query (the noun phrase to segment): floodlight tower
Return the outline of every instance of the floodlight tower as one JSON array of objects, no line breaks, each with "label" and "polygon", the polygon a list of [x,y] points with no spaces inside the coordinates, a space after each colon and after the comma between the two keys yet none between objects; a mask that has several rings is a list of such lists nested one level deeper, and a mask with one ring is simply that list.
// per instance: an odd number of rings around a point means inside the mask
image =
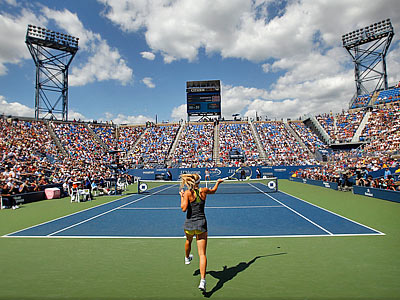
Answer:
[{"label": "floodlight tower", "polygon": [[[364,28],[353,31],[342,36],[343,47],[345,48],[352,57],[355,67],[355,73],[356,91],[355,95],[350,103],[350,107],[357,96],[372,93],[383,88],[388,89],[386,65],[386,55],[393,37],[394,33],[390,18],[377,23],[372,24]],[[367,82],[369,82],[369,88],[365,87]]]},{"label": "floodlight tower", "polygon": [[42,113],[43,115],[42,119],[50,118],[55,119],[60,116],[63,121],[68,120],[68,68],[73,58],[78,50],[78,38],[69,35],[56,32],[40,27],[32,25],[28,25],[28,27],[25,41],[35,63],[36,69],[35,98],[35,118],[39,119]]}]

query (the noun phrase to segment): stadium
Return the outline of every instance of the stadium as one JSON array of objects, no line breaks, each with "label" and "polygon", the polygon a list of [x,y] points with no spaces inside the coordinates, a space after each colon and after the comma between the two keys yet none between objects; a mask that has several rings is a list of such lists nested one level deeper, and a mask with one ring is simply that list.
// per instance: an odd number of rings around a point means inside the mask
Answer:
[{"label": "stadium", "polygon": [[[397,30],[388,17],[361,27],[349,28],[340,37],[343,54],[352,57],[352,94],[348,94],[347,108],[337,112],[312,110],[297,117],[269,117],[261,110],[251,114],[225,114],[227,89],[224,78],[184,79],[179,92],[184,95],[184,118],[166,122],[151,118],[133,123],[114,123],[111,119],[81,120],[69,107],[75,99],[69,91],[69,69],[85,47],[81,37],[29,23],[24,25],[24,40],[19,41],[28,49],[35,78],[30,90],[34,92],[34,115],[30,116],[1,112],[0,151],[0,248],[1,260],[0,299],[369,299],[400,299],[399,277],[400,149],[400,78],[393,79],[386,68],[392,41]],[[218,187],[216,191],[209,192],[205,207],[208,223],[207,288],[200,292],[197,287],[202,272],[196,246],[192,248],[193,261],[184,264],[185,244],[183,197],[181,180],[187,174],[199,176],[196,193]],[[156,108],[160,115],[163,108]]]}]

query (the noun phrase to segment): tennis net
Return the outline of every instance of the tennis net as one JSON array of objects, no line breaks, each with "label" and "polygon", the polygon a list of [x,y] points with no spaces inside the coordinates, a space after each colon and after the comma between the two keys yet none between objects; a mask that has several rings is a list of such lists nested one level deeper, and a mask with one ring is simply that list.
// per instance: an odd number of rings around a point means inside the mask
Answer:
[{"label": "tennis net", "polygon": [[[262,193],[278,192],[278,181],[276,177],[270,177],[272,178],[250,179],[242,181],[238,180],[226,180],[218,186],[217,194],[239,194]],[[171,181],[149,180],[138,180],[138,194],[165,195],[178,195],[180,188],[180,181]],[[201,181],[199,185],[200,188],[204,187],[213,188],[216,182],[217,181]]]}]

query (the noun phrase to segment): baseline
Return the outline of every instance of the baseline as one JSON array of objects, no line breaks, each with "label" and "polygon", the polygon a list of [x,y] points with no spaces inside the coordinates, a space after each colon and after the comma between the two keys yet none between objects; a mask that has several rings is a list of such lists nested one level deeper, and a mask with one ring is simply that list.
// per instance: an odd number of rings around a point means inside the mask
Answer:
[{"label": "baseline", "polygon": [[[251,206],[206,206],[206,209],[233,209],[252,208],[284,208],[284,206],[278,205],[255,205]],[[181,208],[177,207],[128,207],[122,207],[118,209],[125,210],[181,210]]]}]

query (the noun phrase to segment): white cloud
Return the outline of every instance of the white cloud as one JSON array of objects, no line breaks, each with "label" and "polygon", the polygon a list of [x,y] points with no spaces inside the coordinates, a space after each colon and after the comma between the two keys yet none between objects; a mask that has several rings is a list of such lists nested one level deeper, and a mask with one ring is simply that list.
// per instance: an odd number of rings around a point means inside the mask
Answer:
[{"label": "white cloud", "polygon": [[271,64],[267,63],[263,64],[261,65],[263,66],[261,66],[263,70],[263,72],[268,73],[273,70],[272,69],[272,68]]},{"label": "white cloud", "polygon": [[34,117],[35,113],[33,108],[29,107],[18,102],[8,102],[5,98],[4,96],[0,95],[0,114],[16,116],[25,117]]},{"label": "white cloud", "polygon": [[147,87],[151,88],[155,88],[155,84],[153,83],[153,79],[150,77],[146,77],[142,79],[142,81]]},{"label": "white cloud", "polygon": [[0,13],[0,76],[7,74],[7,70],[6,64],[20,64],[22,61],[31,57],[26,45],[24,42],[28,24],[33,24],[42,25],[46,23],[46,21],[42,16],[37,16],[32,12],[23,8],[19,15],[12,15]]},{"label": "white cloud", "polygon": [[[17,6],[17,4],[16,0],[4,0],[6,3],[12,6]],[[0,0],[0,4],[2,1]]]},{"label": "white cloud", "polygon": [[133,72],[131,68],[127,66],[126,62],[121,56],[118,50],[109,46],[107,42],[98,34],[84,28],[84,27],[78,16],[66,9],[62,11],[53,10],[45,6],[42,11],[46,17],[56,22],[58,26],[69,34],[79,38],[79,45],[82,50],[88,52],[89,56],[88,60],[78,66],[72,65],[69,81],[70,86],[80,86],[97,81],[116,80],[125,85],[133,80]]},{"label": "white cloud", "polygon": [[73,110],[69,110],[68,113],[68,120],[75,120],[73,119],[78,120],[89,121],[89,119],[84,115],[80,113]]},{"label": "white cloud", "polygon": [[106,9],[103,13],[106,17],[112,21],[120,26],[122,30],[127,31],[135,31],[140,29],[146,24],[146,20],[151,10],[158,6],[159,7],[168,1],[158,0],[152,0],[151,2],[146,0],[136,0],[132,1],[116,0],[97,0],[105,5],[106,5]]},{"label": "white cloud", "polygon": [[185,104],[183,104],[177,107],[173,108],[171,116],[172,119],[177,121],[178,120],[186,120],[187,118],[187,105]]},{"label": "white cloud", "polygon": [[[147,43],[154,53],[159,52],[163,57],[165,63],[171,63],[177,60],[185,59],[191,62],[196,60],[200,49],[205,49],[206,53],[218,53],[225,58],[239,58],[261,63],[261,68],[265,73],[280,72],[278,77],[268,90],[241,86],[224,86],[222,90],[222,115],[229,119],[233,113],[239,113],[243,116],[267,115],[272,118],[290,117],[295,118],[307,113],[335,112],[346,109],[355,89],[353,70],[350,57],[342,47],[341,42],[342,34],[380,20],[390,17],[395,28],[400,26],[400,16],[391,9],[397,5],[395,0],[389,0],[382,2],[368,2],[357,0],[350,2],[346,0],[330,1],[289,1],[287,5],[281,9],[281,13],[275,16],[268,15],[268,5],[280,5],[275,2],[242,0],[224,1],[205,0],[195,4],[197,9],[193,9],[190,1],[168,1],[102,0],[106,7],[105,16],[126,32],[134,32],[144,30]],[[395,74],[388,79],[395,80],[399,75],[400,56],[396,49],[387,56],[392,65],[387,69]],[[182,105],[173,109],[171,117],[175,119],[186,119],[186,106]]]},{"label": "white cloud", "polygon": [[[17,117],[29,117],[34,118],[35,116],[35,109],[32,107],[27,106],[16,101],[12,102],[7,101],[5,97],[1,95],[0,96],[0,114],[16,116]],[[88,120],[84,115],[80,113],[70,109],[68,112],[68,119],[71,120],[75,119],[78,120],[78,119],[88,121]],[[61,115],[54,114],[57,118],[61,119]],[[39,116],[44,118],[44,115]]]},{"label": "white cloud", "polygon": [[[333,111],[338,112],[342,109],[347,107],[353,92],[354,92],[353,71],[343,70],[330,73],[331,69],[340,69],[340,67],[326,63],[325,68],[321,67],[317,70],[325,75],[321,76],[310,76],[311,80],[294,80],[298,73],[313,60],[314,56],[310,54],[309,59],[301,63],[298,63],[297,67],[279,78],[276,84],[269,90],[240,86],[222,85],[221,92],[221,97],[222,101],[221,106],[222,116],[228,119],[232,119],[232,114],[238,113],[242,116],[250,117],[254,118],[256,115],[273,119],[290,118],[297,118],[309,113],[316,114]],[[173,109],[171,116],[174,120],[181,119],[186,119],[186,105],[182,105]]]},{"label": "white cloud", "polygon": [[272,65],[271,69],[278,68],[286,69],[288,71],[278,78],[276,82],[272,85],[270,90],[257,89],[240,86],[235,87],[224,85],[222,91],[222,113],[229,118],[231,113],[240,113],[245,116],[256,117],[256,111],[258,115],[267,116],[270,118],[297,118],[309,113],[313,114],[317,114],[331,111],[338,112],[342,109],[346,109],[355,89],[354,84],[354,77],[352,69],[346,69],[343,65],[344,58],[341,55],[339,49],[333,49],[323,56],[318,53],[311,53],[307,56],[284,59],[278,61]]},{"label": "white cloud", "polygon": [[236,86],[222,85],[221,92],[221,109],[222,115],[226,118],[231,119],[233,114],[239,113],[243,114],[245,109],[255,98],[262,97],[266,95],[266,91],[262,89],[251,88],[240,86]]},{"label": "white cloud", "polygon": [[28,24],[33,24],[45,27],[50,20],[54,21],[62,31],[79,38],[80,57],[87,57],[87,62],[82,62],[83,58],[80,58],[80,66],[72,65],[71,71],[69,75],[69,82],[70,86],[84,85],[96,81],[115,80],[124,85],[132,81],[133,73],[132,69],[127,66],[126,62],[121,56],[118,50],[109,46],[107,42],[98,34],[84,28],[82,23],[77,15],[66,9],[61,11],[49,9],[48,7],[42,7],[41,13],[36,13],[26,8],[22,8],[19,15],[0,14],[0,76],[7,74],[7,69],[6,64],[17,64],[31,57],[25,44],[20,42],[25,40],[26,29]]},{"label": "white cloud", "polygon": [[155,58],[155,54],[151,52],[148,52],[144,51],[140,53],[142,56],[144,58],[148,60],[154,60]]},{"label": "white cloud", "polygon": [[[268,15],[267,6],[272,5],[277,6],[282,4],[272,1],[261,1],[238,0],[226,1],[204,0],[196,4],[195,10],[191,1],[173,0],[169,1],[133,0],[98,0],[106,6],[104,15],[125,31],[132,32],[144,30],[147,43],[153,51],[161,53],[166,64],[181,59],[192,61],[196,60],[201,47],[208,53],[218,53],[223,57],[246,59],[257,62],[273,58],[275,63],[263,64],[264,71],[290,70],[294,68],[293,64],[314,53],[314,59],[309,66],[303,65],[303,70],[297,69],[300,73],[305,70],[303,82],[307,75],[317,76],[320,72],[314,68],[326,68],[318,64],[325,58],[327,49],[334,48],[341,50],[342,58],[347,55],[341,46],[341,35],[355,29],[386,18],[390,17],[395,28],[400,26],[400,17],[394,8],[398,4],[396,0],[390,0],[377,2],[356,0],[320,1],[311,0],[297,1],[289,1],[287,5],[281,9],[281,13],[275,16]],[[297,78],[297,74],[291,74]],[[290,79],[287,75],[285,79]]]},{"label": "white cloud", "polygon": [[121,114],[114,115],[114,114],[107,112],[105,114],[105,121],[110,121],[111,119],[114,123],[119,124],[144,124],[148,121],[153,122],[155,122],[155,119],[147,116],[142,115],[132,116]]},{"label": "white cloud", "polygon": [[164,53],[163,54],[163,59],[164,63],[168,64],[173,62],[173,61],[177,60],[177,58],[171,55]]},{"label": "white cloud", "polygon": [[118,51],[110,48],[106,42],[102,40],[96,45],[96,50],[84,65],[78,67],[74,66],[71,69],[71,73],[69,81],[70,86],[81,86],[96,81],[114,80],[119,81],[123,86],[132,81],[133,71],[126,64],[125,60],[122,59]]},{"label": "white cloud", "polygon": [[276,16],[269,16],[267,6],[272,5],[277,6],[282,4],[271,1],[232,0],[228,1],[204,0],[197,3],[194,10],[192,1],[172,0],[99,0],[105,7],[104,16],[126,32],[136,32],[140,30],[144,30],[147,43],[153,51],[161,53],[167,62],[180,59],[186,59],[192,62],[196,59],[200,48],[204,48],[208,53],[218,52],[223,57],[243,58],[254,61],[261,61],[270,58],[277,59],[294,55],[306,55],[316,47],[323,47],[338,46],[341,42],[341,35],[356,28],[390,17],[395,26],[399,24],[400,20],[399,14],[393,9],[397,4],[396,0],[390,0],[377,2],[356,0],[351,2],[346,0],[326,1],[305,0],[301,1],[289,1],[286,7],[282,8],[282,13]]},{"label": "white cloud", "polygon": [[66,32],[71,35],[79,38],[79,45],[80,49],[87,50],[90,48],[90,43],[96,40],[100,40],[101,38],[99,34],[96,34],[89,30],[85,29],[77,14],[65,9],[61,11],[51,9],[47,7],[43,7],[42,11],[45,17],[49,20],[53,20],[57,25],[60,28]]},{"label": "white cloud", "polygon": [[398,43],[396,48],[391,51],[387,56],[387,64],[388,80],[388,84],[396,84],[399,82],[400,78],[400,43]]}]

